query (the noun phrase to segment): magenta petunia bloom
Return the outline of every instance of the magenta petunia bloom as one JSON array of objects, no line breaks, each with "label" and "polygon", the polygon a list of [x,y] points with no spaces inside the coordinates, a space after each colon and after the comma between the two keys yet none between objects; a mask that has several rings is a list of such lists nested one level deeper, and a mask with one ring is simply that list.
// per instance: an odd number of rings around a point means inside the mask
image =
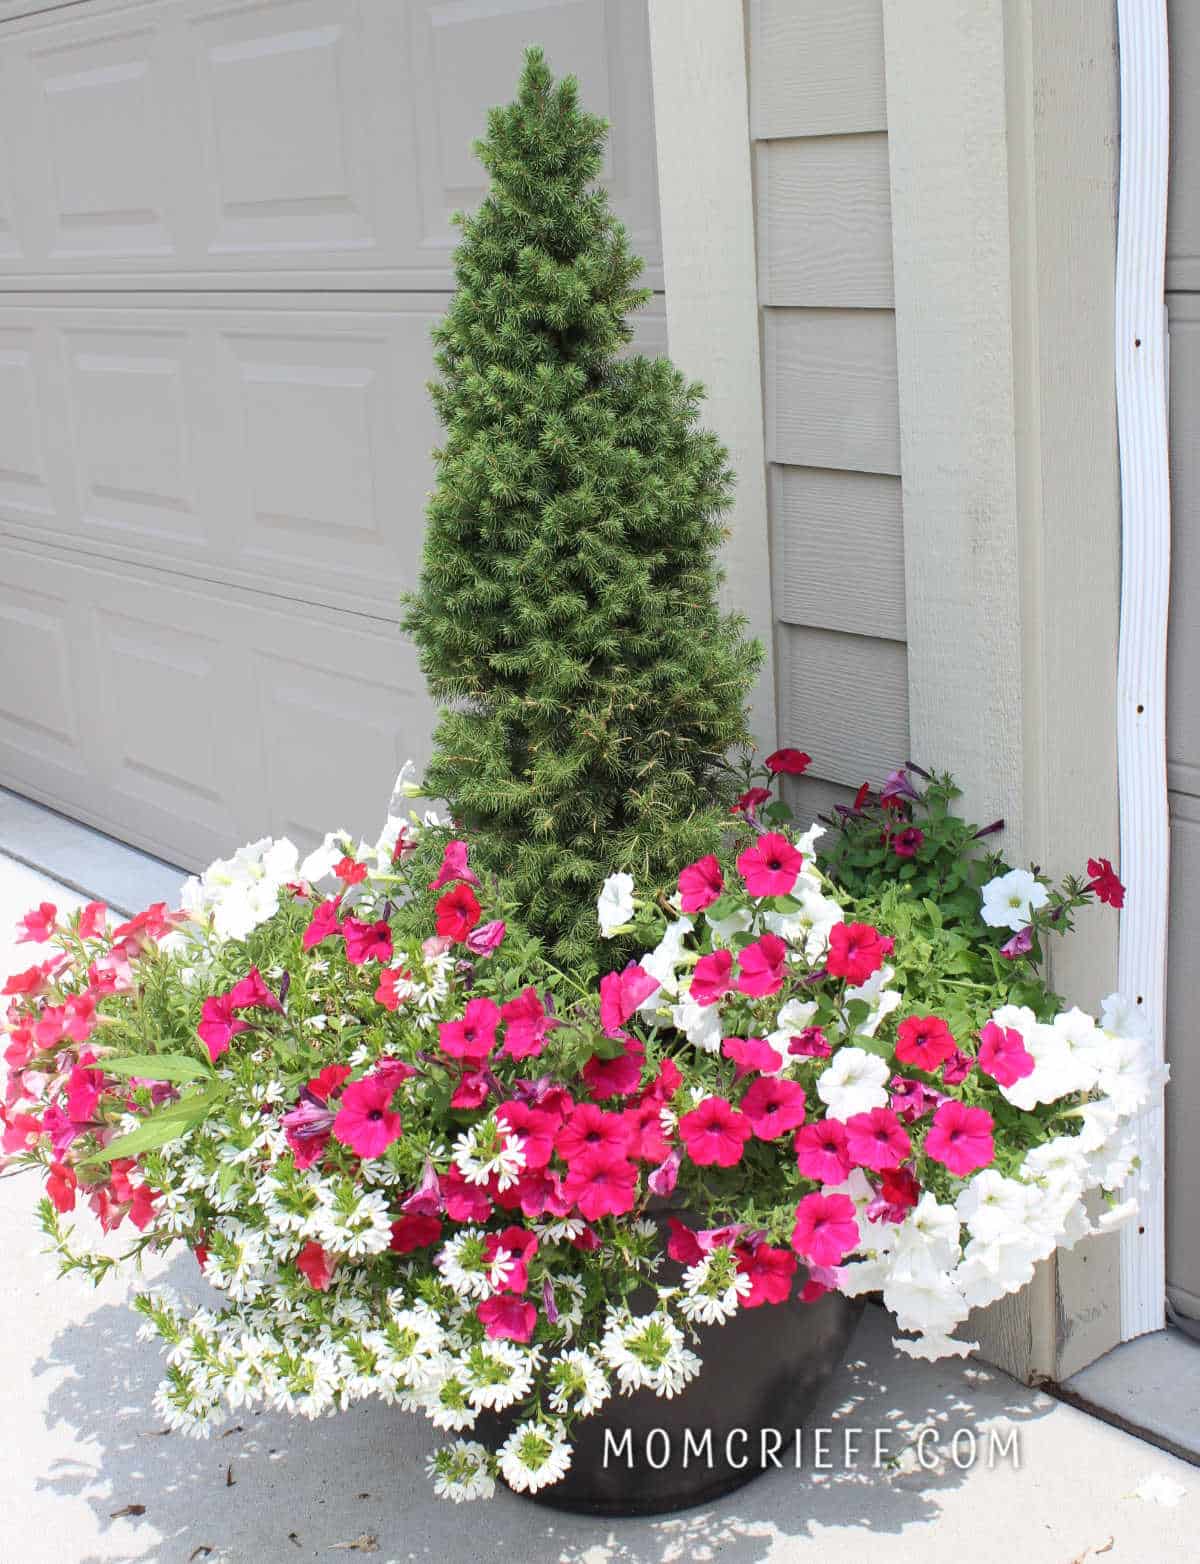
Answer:
[{"label": "magenta petunia bloom", "polygon": [[847,1152],[853,1165],[882,1172],[899,1167],[911,1150],[911,1141],[894,1112],[888,1108],[877,1107],[868,1111],[852,1115],[846,1121]]},{"label": "magenta petunia bloom", "polygon": [[212,1063],[228,1050],[233,1037],[248,1029],[248,1023],[236,1018],[230,995],[208,996],[203,1002],[200,1022],[196,1031],[207,1047]]},{"label": "magenta petunia bloom", "polygon": [[248,973],[231,990],[228,997],[234,1009],[265,1008],[278,1012],[282,1012],[282,1006],[272,991],[268,988],[257,967],[251,967]]},{"label": "magenta petunia bloom", "polygon": [[948,1100],[944,1094],[914,1078],[895,1074],[889,1083],[889,1105],[902,1123],[913,1123],[932,1111],[944,1101]]},{"label": "magenta petunia bloom", "polygon": [[493,1269],[493,1284],[497,1290],[512,1293],[523,1293],[528,1285],[528,1265],[538,1248],[537,1235],[529,1229],[513,1224],[500,1232],[489,1233],[485,1239],[484,1258]]},{"label": "magenta petunia bloom", "polygon": [[770,1075],[780,1070],[783,1062],[782,1055],[764,1039],[753,1037],[744,1039],[730,1036],[722,1040],[722,1054],[735,1062],[735,1082],[755,1071]]},{"label": "magenta petunia bloom", "polygon": [[601,1022],[605,1031],[611,1035],[616,1034],[643,1002],[661,986],[660,981],[636,963],[631,962],[619,973],[610,973],[601,980]]},{"label": "magenta petunia bloom", "polygon": [[753,847],[746,849],[738,856],[737,867],[743,878],[750,894],[755,897],[786,896],[792,891],[803,864],[802,856],[785,836],[779,833],[763,833]]},{"label": "magenta petunia bloom", "polygon": [[514,1099],[503,1103],[496,1110],[497,1120],[507,1132],[518,1139],[524,1152],[526,1169],[535,1170],[547,1166],[555,1147],[555,1136],[560,1124],[558,1116]]},{"label": "magenta petunia bloom", "polygon": [[1004,1087],[1008,1087],[1031,1074],[1035,1067],[1035,1060],[1025,1047],[1021,1033],[1014,1028],[1004,1029],[994,1022],[988,1022],[981,1031],[978,1061],[980,1069]]},{"label": "magenta petunia bloom", "polygon": [[543,1051],[548,1031],[560,1024],[556,1019],[549,1017],[535,988],[529,985],[520,995],[501,1006],[501,1016],[505,1024],[505,1035],[500,1054],[517,1060],[538,1055]]},{"label": "magenta petunia bloom", "polygon": [[956,1048],[954,1052],[943,1064],[941,1072],[944,1083],[948,1085],[959,1085],[966,1079],[974,1065],[975,1061],[971,1056],[960,1049]]},{"label": "magenta petunia bloom", "polygon": [[902,858],[912,858],[923,844],[925,839],[923,831],[914,826],[910,826],[895,834],[892,839],[892,848],[895,855]]},{"label": "magenta petunia bloom", "polygon": [[623,1113],[606,1112],[590,1102],[574,1107],[555,1135],[554,1148],[568,1167],[579,1157],[590,1151],[605,1149],[617,1153],[623,1158],[628,1158],[631,1151],[632,1135],[630,1123]]},{"label": "magenta petunia bloom", "polygon": [[746,1091],[739,1105],[740,1110],[749,1119],[754,1135],[761,1140],[776,1140],[804,1123],[806,1100],[804,1089],[796,1082],[772,1076],[760,1076]]},{"label": "magenta petunia bloom", "polygon": [[755,997],[764,997],[778,992],[786,977],[787,945],[775,934],[765,933],[755,942],[743,948],[739,957],[740,969],[737,985],[740,992]]},{"label": "magenta petunia bloom", "polygon": [[487,1338],[492,1339],[504,1339],[526,1344],[532,1337],[537,1319],[537,1311],[533,1303],[512,1295],[498,1294],[480,1303],[476,1309],[477,1318],[485,1325]]},{"label": "magenta petunia bloom", "polygon": [[372,959],[387,965],[393,960],[393,946],[390,928],[385,919],[367,923],[349,915],[343,922],[342,931],[344,935],[347,960],[354,965],[362,965]]},{"label": "magenta petunia bloom", "polygon": [[796,1209],[791,1248],[802,1257],[821,1267],[835,1267],[860,1244],[860,1237],[854,1203],[847,1195],[813,1193],[803,1197]]},{"label": "magenta petunia bloom", "polygon": [[681,1147],[674,1147],[664,1161],[648,1175],[647,1182],[649,1188],[656,1196],[665,1197],[673,1193],[677,1183],[679,1170],[682,1162],[683,1154]]},{"label": "magenta petunia bloom", "polygon": [[462,840],[449,840],[445,846],[442,863],[435,879],[429,882],[429,890],[437,890],[455,882],[465,882],[475,886],[480,885],[478,878],[468,865],[468,843]]},{"label": "magenta petunia bloom", "polygon": [[831,1056],[832,1048],[821,1027],[817,1026],[810,1026],[804,1028],[798,1035],[791,1038],[788,1047],[788,1053],[792,1056],[826,1058]]},{"label": "magenta petunia bloom", "polygon": [[836,924],[831,931],[826,966],[830,975],[847,979],[853,985],[862,985],[882,966],[886,956],[892,952],[894,941],[889,937],[881,936],[874,926],[863,923],[843,923]]},{"label": "magenta petunia bloom", "polygon": [[302,948],[308,950],[331,936],[343,932],[339,916],[341,896],[324,900],[314,911],[302,939]]},{"label": "magenta petunia bloom", "polygon": [[896,1057],[902,1063],[931,1073],[956,1051],[956,1042],[946,1022],[937,1016],[911,1016],[901,1022],[897,1032]]},{"label": "magenta petunia bloom", "polygon": [[710,1096],[679,1120],[678,1130],[691,1160],[698,1165],[733,1166],[741,1159],[745,1143],[753,1133],[750,1120],[722,1097]]},{"label": "magenta petunia bloom", "polygon": [[1119,909],[1124,905],[1125,889],[1115,872],[1109,859],[1088,859],[1087,872],[1092,877],[1088,884],[1087,888],[1102,902]]},{"label": "magenta petunia bloom", "polygon": [[620,1054],[612,1058],[606,1058],[594,1053],[583,1066],[581,1074],[594,1100],[602,1100],[615,1096],[627,1096],[637,1090],[640,1084],[644,1058],[644,1047],[639,1040],[622,1034],[623,1048]]},{"label": "magenta petunia bloom", "polygon": [[698,860],[681,871],[678,882],[682,910],[685,914],[704,910],[719,898],[724,888],[723,876],[718,859],[710,854]]},{"label": "magenta petunia bloom", "polygon": [[798,1130],[794,1143],[798,1169],[804,1177],[823,1184],[838,1184],[844,1182],[851,1170],[845,1125],[834,1119],[821,1119]]},{"label": "magenta petunia bloom", "polygon": [[595,1221],[606,1215],[623,1215],[631,1210],[635,1202],[638,1169],[617,1149],[612,1147],[600,1147],[585,1152],[569,1166],[563,1189],[564,1195],[586,1220]]},{"label": "magenta petunia bloom", "polygon": [[16,927],[18,937],[15,943],[43,943],[49,940],[56,926],[57,910],[54,904],[47,901],[40,903],[38,907],[26,913]]},{"label": "magenta petunia bloom", "polygon": [[719,949],[700,958],[695,967],[688,996],[699,1006],[707,1006],[716,1002],[732,989],[733,953],[724,949]]},{"label": "magenta petunia bloom", "polygon": [[495,1045],[497,1028],[501,1018],[501,1011],[490,998],[477,997],[468,1001],[462,1020],[440,1023],[439,1028],[439,1039],[442,1050],[451,1057],[479,1063],[488,1057]]},{"label": "magenta petunia bloom", "polygon": [[955,1099],[942,1104],[936,1111],[924,1144],[925,1154],[944,1164],[956,1176],[963,1177],[991,1163],[994,1157],[993,1118],[985,1109],[967,1106]]},{"label": "magenta petunia bloom", "polygon": [[339,1110],[332,1127],[333,1136],[365,1161],[380,1156],[402,1133],[401,1115],[389,1107],[395,1090],[395,1082],[375,1073],[347,1086],[340,1097]]},{"label": "magenta petunia bloom", "polygon": [[1028,954],[1033,948],[1033,927],[1030,923],[1015,933],[1000,948],[1000,955],[1008,960],[1014,960]]},{"label": "magenta petunia bloom", "polygon": [[741,1306],[749,1308],[786,1302],[791,1295],[797,1264],[796,1255],[792,1251],[760,1243],[754,1246],[739,1245],[736,1251],[738,1271],[750,1278],[751,1290],[741,1301]]},{"label": "magenta petunia bloom", "polygon": [[468,934],[465,942],[471,953],[477,956],[484,957],[494,954],[503,941],[506,931],[506,926],[503,920],[493,920],[474,929]]}]

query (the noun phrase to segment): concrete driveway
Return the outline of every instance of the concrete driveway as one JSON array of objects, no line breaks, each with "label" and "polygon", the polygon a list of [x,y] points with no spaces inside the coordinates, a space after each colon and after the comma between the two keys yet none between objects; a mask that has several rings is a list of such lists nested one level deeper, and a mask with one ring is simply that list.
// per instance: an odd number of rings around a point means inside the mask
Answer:
[{"label": "concrete driveway", "polygon": [[[1199,1557],[1200,1471],[978,1363],[917,1364],[892,1351],[885,1316],[869,1309],[848,1361],[811,1421],[829,1431],[830,1470],[790,1469],[770,1473],[717,1505],[673,1517],[624,1523],[562,1515],[502,1493],[489,1505],[451,1507],[435,1499],[422,1467],[436,1436],[428,1424],[373,1403],[311,1425],[274,1414],[249,1415],[206,1443],[163,1432],[151,1408],[161,1364],[155,1345],[138,1343],[122,1285],[111,1280],[98,1289],[74,1276],[59,1281],[30,1217],[35,1185],[23,1175],[0,1181],[0,1384],[2,1388],[0,1564],[290,1564],[308,1559],[506,1564],[686,1564],[695,1559],[747,1564],[813,1560],[813,1564],[1086,1564],[1151,1564]],[[82,898],[22,866],[0,857],[0,975],[29,964],[29,947],[10,944],[14,919],[41,899],[72,907]],[[875,1469],[871,1456],[876,1429],[885,1429],[898,1466]],[[181,1291],[194,1286],[195,1264],[186,1255],[165,1270]],[[858,1462],[844,1460],[847,1429],[862,1429]],[[924,1425],[937,1431],[921,1445],[934,1469],[919,1465],[913,1442]]]}]

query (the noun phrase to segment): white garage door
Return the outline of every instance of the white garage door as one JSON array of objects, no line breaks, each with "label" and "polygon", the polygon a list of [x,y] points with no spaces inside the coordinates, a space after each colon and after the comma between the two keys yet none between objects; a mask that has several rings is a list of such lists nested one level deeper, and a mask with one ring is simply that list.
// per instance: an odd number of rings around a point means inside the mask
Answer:
[{"label": "white garage door", "polygon": [[433,367],[429,331],[452,289],[450,213],[478,202],[482,174],[469,149],[490,104],[511,98],[525,45],[542,43],[555,70],[576,72],[587,104],[614,122],[604,178],[659,295],[639,322],[638,347],[666,350],[645,0],[74,0],[0,0],[0,782],[191,867],[265,831],[307,839],[335,824],[373,830],[399,763],[426,755],[432,718],[414,655],[395,629],[398,593],[415,583],[436,428],[424,387]]}]

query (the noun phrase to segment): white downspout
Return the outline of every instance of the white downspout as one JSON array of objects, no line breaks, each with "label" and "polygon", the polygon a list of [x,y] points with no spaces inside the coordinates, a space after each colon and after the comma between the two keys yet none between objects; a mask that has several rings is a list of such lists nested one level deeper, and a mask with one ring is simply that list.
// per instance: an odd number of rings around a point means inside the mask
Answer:
[{"label": "white downspout", "polygon": [[[1122,503],[1122,558],[1117,720],[1122,875],[1128,894],[1120,925],[1119,986],[1123,995],[1139,1000],[1149,1019],[1160,1059],[1165,1050],[1165,982],[1168,905],[1169,839],[1166,763],[1166,654],[1170,561],[1170,503],[1165,375],[1164,283],[1169,137],[1169,68],[1166,0],[1117,0],[1120,59],[1120,181],[1115,303],[1116,391]],[[1136,1124],[1141,1166],[1138,1218],[1122,1230],[1120,1267],[1122,1340],[1163,1328],[1165,1321],[1164,1125],[1161,1093]]]}]

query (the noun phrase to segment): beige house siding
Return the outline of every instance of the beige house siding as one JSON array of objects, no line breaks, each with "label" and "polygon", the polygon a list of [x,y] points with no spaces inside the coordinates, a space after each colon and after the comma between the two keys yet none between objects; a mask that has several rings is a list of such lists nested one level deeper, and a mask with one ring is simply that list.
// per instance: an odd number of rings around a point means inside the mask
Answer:
[{"label": "beige house siding", "polygon": [[796,789],[802,809],[823,809],[865,780],[877,782],[907,754],[909,732],[892,233],[881,0],[751,0],[748,53],[772,568],[772,597],[780,741],[805,748],[815,758],[810,774]]}]

